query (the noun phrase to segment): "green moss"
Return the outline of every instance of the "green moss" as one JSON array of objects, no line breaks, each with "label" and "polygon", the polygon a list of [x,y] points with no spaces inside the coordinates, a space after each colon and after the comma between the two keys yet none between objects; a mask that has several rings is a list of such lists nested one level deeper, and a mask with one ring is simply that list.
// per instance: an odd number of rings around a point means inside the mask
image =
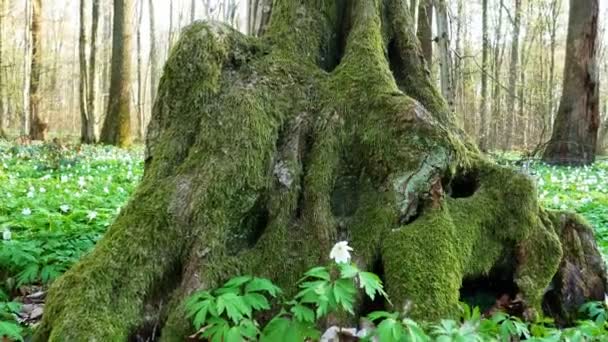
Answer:
[{"label": "green moss", "polygon": [[455,313],[459,297],[459,291],[463,279],[487,275],[495,267],[506,264],[514,273],[514,281],[530,307],[539,311],[543,295],[557,269],[562,255],[559,240],[552,227],[543,225],[538,216],[538,207],[533,183],[527,178],[512,171],[484,164],[479,171],[480,188],[470,198],[447,198],[440,207],[429,210],[414,222],[388,234],[383,243],[383,257],[389,293],[392,298],[399,298],[402,304],[409,300],[413,305],[412,316],[428,319],[438,319]]}]

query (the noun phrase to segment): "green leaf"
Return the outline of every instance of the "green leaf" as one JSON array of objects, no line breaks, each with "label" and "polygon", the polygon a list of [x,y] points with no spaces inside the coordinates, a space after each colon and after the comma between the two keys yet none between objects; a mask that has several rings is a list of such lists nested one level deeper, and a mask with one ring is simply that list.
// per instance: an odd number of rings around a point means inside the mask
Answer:
[{"label": "green leaf", "polygon": [[398,318],[398,313],[391,313],[384,311],[374,311],[367,315],[367,318],[372,321],[375,321],[379,319],[387,319],[389,318],[395,320]]},{"label": "green leaf", "polygon": [[399,342],[404,335],[404,331],[402,326],[396,319],[389,318],[382,321],[378,326],[376,331],[376,335],[380,341],[385,342]]},{"label": "green leaf", "polygon": [[218,311],[218,315],[221,315],[225,309],[227,315],[234,323],[238,323],[244,316],[251,317],[252,311],[251,306],[247,305],[241,296],[233,293],[226,293],[217,297],[216,302],[217,307]]},{"label": "green leaf", "polygon": [[330,276],[329,272],[326,267],[315,267],[305,272],[305,277],[321,279],[326,281],[330,281]]},{"label": "green leaf", "polygon": [[359,270],[354,264],[348,263],[341,263],[337,265],[340,271],[340,277],[344,279],[351,279],[355,277],[359,272]]},{"label": "green leaf", "polygon": [[386,298],[387,296],[383,289],[382,283],[379,277],[373,273],[367,272],[359,272],[359,283],[361,288],[363,288],[366,294],[370,299],[374,300],[377,292]]},{"label": "green leaf", "polygon": [[238,287],[250,281],[253,278],[250,276],[240,276],[238,277],[234,277],[232,278],[222,286],[225,288],[232,287]]},{"label": "green leaf", "polygon": [[295,304],[297,305],[292,306],[290,310],[293,314],[295,319],[301,322],[312,323],[316,322],[315,321],[315,314],[313,310],[305,306],[300,304]]},{"label": "green leaf", "polygon": [[22,335],[23,329],[18,325],[12,322],[0,321],[0,337],[6,337],[11,340],[18,341],[23,341]]},{"label": "green leaf", "polygon": [[268,300],[262,295],[258,293],[247,293],[247,294],[243,296],[243,299],[247,305],[248,305],[255,310],[266,310],[270,309],[270,306]]},{"label": "green leaf", "polygon": [[245,290],[247,292],[266,292],[273,297],[275,297],[282,292],[281,289],[274,284],[270,280],[263,278],[254,278],[246,285]]},{"label": "green leaf", "polygon": [[224,342],[240,342],[244,341],[244,340],[241,335],[240,328],[241,327],[235,326],[231,328],[225,333],[224,340]]},{"label": "green leaf", "polygon": [[353,305],[355,300],[356,290],[353,283],[351,279],[339,279],[334,283],[333,288],[333,295],[336,302],[339,305],[346,311],[354,315]]}]

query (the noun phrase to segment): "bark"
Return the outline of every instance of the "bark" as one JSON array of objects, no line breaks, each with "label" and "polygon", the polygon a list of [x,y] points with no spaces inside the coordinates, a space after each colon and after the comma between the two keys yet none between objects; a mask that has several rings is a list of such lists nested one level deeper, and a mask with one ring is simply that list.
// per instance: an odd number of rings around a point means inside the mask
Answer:
[{"label": "bark", "polygon": [[191,18],[190,16],[190,21],[191,23],[195,21],[196,19],[196,0],[191,0],[190,12]]},{"label": "bark", "polygon": [[488,28],[488,0],[482,0],[482,43],[481,88],[481,98],[479,114],[480,115],[479,136],[479,149],[486,152],[488,148],[488,140],[489,136],[487,120],[488,104],[488,72],[489,74],[488,66],[489,52],[490,46]]},{"label": "bark", "polygon": [[29,120],[30,124],[29,135],[32,140],[45,140],[48,128],[48,124],[42,121],[40,114],[41,98],[40,85],[42,66],[42,44],[41,39],[42,33],[41,29],[42,25],[42,0],[32,0],[32,7],[31,36],[31,58],[29,104]]},{"label": "bark", "polygon": [[6,81],[4,77],[4,67],[5,69],[4,60],[3,48],[4,46],[3,42],[4,36],[5,8],[5,4],[4,0],[0,0],[0,139],[6,139],[7,137],[5,130],[6,112],[6,102],[5,104],[6,96]]},{"label": "bark", "polygon": [[[165,66],[146,139],[145,173],[139,188],[94,251],[53,284],[48,295],[44,318],[36,333],[36,341],[123,341],[140,334],[142,326],[161,326],[160,341],[181,341],[192,332],[180,303],[195,290],[215,287],[237,273],[270,277],[291,294],[302,271],[327,259],[327,252],[336,240],[347,238],[356,251],[356,262],[364,269],[380,272],[397,311],[407,302],[412,303],[411,317],[432,320],[457,314],[460,287],[466,279],[482,278],[498,270],[517,286],[530,318],[541,310],[545,289],[550,285],[575,238],[559,242],[563,224],[558,213],[546,212],[537,203],[534,183],[526,176],[486,161],[458,128],[449,108],[433,85],[420,52],[405,0],[352,0],[336,8],[333,2],[277,0],[264,39],[247,36],[219,23],[198,22],[186,29]],[[587,255],[600,257],[591,239],[583,250]],[[573,269],[594,270],[579,262]],[[601,281],[596,290],[603,295],[605,287]],[[592,275],[603,276],[601,265]],[[371,309],[360,304],[362,315]]]},{"label": "bark", "polygon": [[149,22],[150,44],[150,54],[149,58],[150,62],[150,99],[153,103],[156,97],[157,83],[158,62],[157,51],[156,36],[155,13],[154,9],[153,0],[148,0],[149,18]]},{"label": "bark", "polygon": [[86,143],[92,143],[95,141],[89,136],[90,116],[90,107],[88,101],[89,88],[92,84],[89,80],[89,70],[87,66],[87,56],[86,51],[87,47],[86,34],[86,25],[85,16],[86,0],[80,0],[79,11],[80,24],[79,31],[79,44],[78,48],[79,62],[79,102],[81,125],[81,142]]},{"label": "bark", "polygon": [[131,55],[132,38],[131,27],[131,21],[133,10],[133,2],[130,0],[115,0],[113,8],[114,12],[112,47],[112,54],[109,97],[107,111],[100,138],[101,143],[110,144],[125,147],[129,146],[132,142],[130,117],[130,103]]},{"label": "bark", "polygon": [[587,165],[594,162],[597,146],[598,132],[600,124],[599,105],[599,68],[597,57],[599,4],[597,0],[588,0],[580,2],[570,1],[571,8],[569,21],[562,95],[558,112],[556,117],[552,136],[542,158],[548,163],[566,165]]},{"label": "bark", "polygon": [[519,62],[520,28],[521,30],[521,14],[522,0],[515,0],[515,13],[512,19],[512,36],[510,56],[509,71],[508,97],[507,101],[506,124],[505,138],[503,148],[505,150],[510,150],[512,147],[512,140],[514,133],[514,128],[516,119],[515,106],[517,98],[517,85]]},{"label": "bark", "polygon": [[100,0],[92,0],[91,27],[91,32],[89,64],[88,80],[89,82],[87,98],[87,108],[88,116],[86,142],[89,143],[96,143],[96,117],[97,119],[96,111],[97,75],[97,38],[99,26],[100,6]]},{"label": "bark", "polygon": [[548,125],[551,132],[553,129],[555,106],[555,58],[557,42],[557,29],[561,12],[561,0],[553,0],[551,3],[551,11],[550,34],[550,56],[549,79],[548,89],[550,93],[549,98],[549,106],[548,104],[549,111],[548,115],[549,121]]},{"label": "bark", "polygon": [[494,80],[492,94],[493,101],[492,102],[492,131],[491,136],[492,145],[491,147],[495,149],[499,147],[498,140],[499,142],[499,134],[502,130],[502,126],[503,118],[501,114],[502,102],[500,82],[500,76],[504,51],[504,44],[501,44],[502,36],[503,9],[501,5],[499,8],[498,23],[496,26],[494,42],[493,75]]},{"label": "bark", "polygon": [[143,128],[144,102],[145,89],[144,88],[143,66],[142,57],[142,28],[143,12],[144,0],[138,0],[138,6],[136,42],[136,57],[137,91],[136,111],[137,117],[137,129],[138,139],[143,140],[144,136]]},{"label": "bark", "polygon": [[248,34],[255,36],[259,36],[263,35],[266,29],[271,16],[273,0],[248,0]]},{"label": "bark", "polygon": [[23,71],[23,85],[22,90],[23,110],[21,120],[21,135],[25,136],[29,135],[30,129],[30,91],[32,56],[31,22],[32,20],[32,0],[26,0],[25,5],[24,36],[24,48]]},{"label": "bark", "polygon": [[423,55],[430,69],[432,64],[433,46],[432,28],[433,24],[433,0],[420,0],[419,5],[418,14],[418,18],[417,35],[420,42],[421,47]]},{"label": "bark", "polygon": [[454,94],[454,80],[452,76],[452,61],[450,47],[450,39],[448,11],[447,7],[446,0],[437,0],[436,13],[437,11],[437,39],[440,62],[440,77],[441,89],[443,96],[448,103],[448,106],[453,110],[455,101]]}]

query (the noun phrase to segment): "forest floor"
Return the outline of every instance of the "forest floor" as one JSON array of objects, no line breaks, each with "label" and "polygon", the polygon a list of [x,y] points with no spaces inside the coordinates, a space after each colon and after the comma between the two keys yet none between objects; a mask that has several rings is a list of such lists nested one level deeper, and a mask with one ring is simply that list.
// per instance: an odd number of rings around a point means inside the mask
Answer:
[{"label": "forest floor", "polygon": [[[43,311],[45,287],[93,247],[119,212],[143,175],[143,150],[140,146],[129,151],[103,146],[19,145],[0,141],[0,269],[0,335],[15,336],[27,333],[29,325],[38,321]],[[595,226],[598,243],[604,255],[608,257],[608,160],[600,160],[591,167],[577,168],[547,166],[541,162],[519,160],[516,155],[508,154],[497,158],[500,163],[519,169],[537,180],[540,199],[547,208],[577,211]]]}]

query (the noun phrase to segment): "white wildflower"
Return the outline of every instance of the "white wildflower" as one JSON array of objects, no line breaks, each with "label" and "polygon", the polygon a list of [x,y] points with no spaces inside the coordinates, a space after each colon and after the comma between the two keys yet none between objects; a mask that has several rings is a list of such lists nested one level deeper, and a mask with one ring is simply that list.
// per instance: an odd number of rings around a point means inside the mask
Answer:
[{"label": "white wildflower", "polygon": [[109,193],[109,188],[108,187],[104,187],[103,192],[107,194]]},{"label": "white wildflower", "polygon": [[555,204],[555,206],[559,205],[560,201],[559,197],[557,195],[555,196],[554,196],[552,200],[554,206]]},{"label": "white wildflower", "polygon": [[34,197],[34,193],[30,191],[27,193],[27,197],[29,198],[33,198]]},{"label": "white wildflower", "polygon": [[23,214],[21,215],[27,216],[31,215],[31,209],[29,208],[24,208],[21,213]]},{"label": "white wildflower", "polygon": [[9,229],[5,229],[3,232],[2,236],[3,240],[7,240],[5,241],[11,240],[12,236],[12,234],[10,230]]},{"label": "white wildflower", "polygon": [[65,213],[66,213],[70,210],[70,206],[66,204],[64,204],[60,206],[60,210]]},{"label": "white wildflower", "polygon": [[63,183],[67,182],[69,178],[67,177],[69,176],[62,175],[60,179],[61,182]]},{"label": "white wildflower", "polygon": [[39,190],[40,193],[45,193],[46,191],[47,190],[43,187],[40,187]]},{"label": "white wildflower", "polygon": [[330,258],[334,260],[335,260],[336,263],[346,263],[350,261],[351,257],[350,253],[353,249],[349,246],[347,241],[340,241],[334,245],[330,253]]},{"label": "white wildflower", "polygon": [[90,220],[92,220],[96,218],[97,216],[97,212],[95,211],[89,211],[87,215],[87,218]]}]

